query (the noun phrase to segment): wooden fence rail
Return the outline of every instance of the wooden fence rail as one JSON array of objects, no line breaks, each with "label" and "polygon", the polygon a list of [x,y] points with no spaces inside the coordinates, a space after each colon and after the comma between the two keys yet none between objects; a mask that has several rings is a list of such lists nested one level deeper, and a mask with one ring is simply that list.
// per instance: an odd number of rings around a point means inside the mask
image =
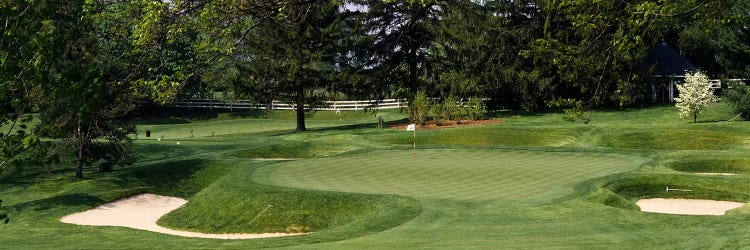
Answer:
[{"label": "wooden fence rail", "polygon": [[[174,102],[169,105],[170,107],[185,108],[207,109],[250,110],[263,110],[267,109],[276,110],[294,110],[295,106],[293,103],[287,103],[279,101],[273,101],[268,104],[260,104],[252,103],[247,100],[235,100],[231,101],[227,100],[211,99],[194,99],[190,100]],[[379,102],[370,100],[362,101],[328,101],[322,106],[314,108],[317,110],[324,110],[333,111],[337,110],[346,111],[351,111],[369,109],[399,109],[407,105],[406,101],[394,99],[387,99]]]}]

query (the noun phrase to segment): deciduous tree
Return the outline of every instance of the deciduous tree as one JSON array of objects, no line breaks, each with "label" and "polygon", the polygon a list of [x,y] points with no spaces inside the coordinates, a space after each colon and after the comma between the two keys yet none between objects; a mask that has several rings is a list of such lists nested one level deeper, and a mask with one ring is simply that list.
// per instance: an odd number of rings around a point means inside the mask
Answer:
[{"label": "deciduous tree", "polygon": [[[105,45],[122,41],[108,39],[97,33],[97,17],[109,3],[83,0],[65,1],[42,0],[38,1],[16,1],[4,7],[3,11],[7,13],[2,45],[6,58],[12,59],[3,62],[3,84],[10,84],[11,94],[6,96],[12,101],[7,108],[14,117],[32,111],[38,113],[39,123],[28,130],[33,133],[22,139],[17,137],[27,135],[26,130],[18,130],[15,137],[5,134],[4,138],[12,139],[14,146],[27,148],[34,143],[41,145],[56,144],[60,147],[76,151],[76,177],[83,178],[83,165],[100,159],[117,160],[125,164],[133,160],[127,148],[128,135],[133,129],[124,123],[124,116],[133,106],[132,90],[122,76],[127,67],[119,63],[119,55],[105,53]],[[58,156],[52,147],[43,147],[43,155]],[[58,140],[39,143],[42,136]],[[13,120],[23,122],[28,120]]]},{"label": "deciduous tree", "polygon": [[677,86],[679,93],[679,97],[675,98],[676,106],[680,111],[680,117],[687,119],[691,119],[696,123],[698,118],[707,109],[709,105],[716,102],[716,98],[713,94],[713,92],[709,87],[708,77],[702,73],[687,73],[685,79],[685,83]]}]

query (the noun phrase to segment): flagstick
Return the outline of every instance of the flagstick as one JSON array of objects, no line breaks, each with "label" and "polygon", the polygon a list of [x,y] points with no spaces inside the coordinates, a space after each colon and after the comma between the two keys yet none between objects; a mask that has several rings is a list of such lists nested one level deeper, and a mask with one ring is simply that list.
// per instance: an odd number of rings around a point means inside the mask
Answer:
[{"label": "flagstick", "polygon": [[416,125],[415,128],[413,132],[414,132],[413,141],[413,149],[416,149]]}]

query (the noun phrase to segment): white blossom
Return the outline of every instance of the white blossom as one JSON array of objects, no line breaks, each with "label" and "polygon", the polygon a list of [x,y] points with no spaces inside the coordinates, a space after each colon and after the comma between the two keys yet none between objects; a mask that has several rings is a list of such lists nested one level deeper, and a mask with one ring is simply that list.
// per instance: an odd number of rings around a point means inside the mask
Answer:
[{"label": "white blossom", "polygon": [[676,103],[676,107],[680,110],[680,117],[687,119],[693,119],[693,122],[696,122],[698,117],[706,110],[709,105],[716,102],[717,100],[709,86],[708,77],[701,73],[692,74],[688,73],[685,78],[685,83],[681,85],[676,85],[679,92],[679,97],[674,99]]}]

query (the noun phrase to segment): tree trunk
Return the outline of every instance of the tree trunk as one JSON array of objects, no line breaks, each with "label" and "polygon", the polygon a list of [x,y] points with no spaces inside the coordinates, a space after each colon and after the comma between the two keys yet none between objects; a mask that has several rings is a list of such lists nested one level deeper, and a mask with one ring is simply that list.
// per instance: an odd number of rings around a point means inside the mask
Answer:
[{"label": "tree trunk", "polygon": [[693,116],[694,120],[693,118],[695,124],[696,122],[697,124],[697,118],[698,114],[696,113],[695,112]]},{"label": "tree trunk", "polygon": [[418,89],[418,84],[417,84],[419,76],[418,75],[417,53],[416,50],[419,48],[412,48],[412,51],[409,53],[408,58],[409,81],[408,85],[410,90],[415,91]]},{"label": "tree trunk", "polygon": [[301,86],[297,91],[296,112],[296,120],[297,124],[296,129],[297,132],[305,132],[306,130],[305,122],[304,97],[304,90]]},{"label": "tree trunk", "polygon": [[79,124],[76,132],[77,150],[77,161],[75,173],[76,179],[82,179],[83,177],[83,166],[84,156],[83,154],[84,144],[82,136],[80,124]]}]

